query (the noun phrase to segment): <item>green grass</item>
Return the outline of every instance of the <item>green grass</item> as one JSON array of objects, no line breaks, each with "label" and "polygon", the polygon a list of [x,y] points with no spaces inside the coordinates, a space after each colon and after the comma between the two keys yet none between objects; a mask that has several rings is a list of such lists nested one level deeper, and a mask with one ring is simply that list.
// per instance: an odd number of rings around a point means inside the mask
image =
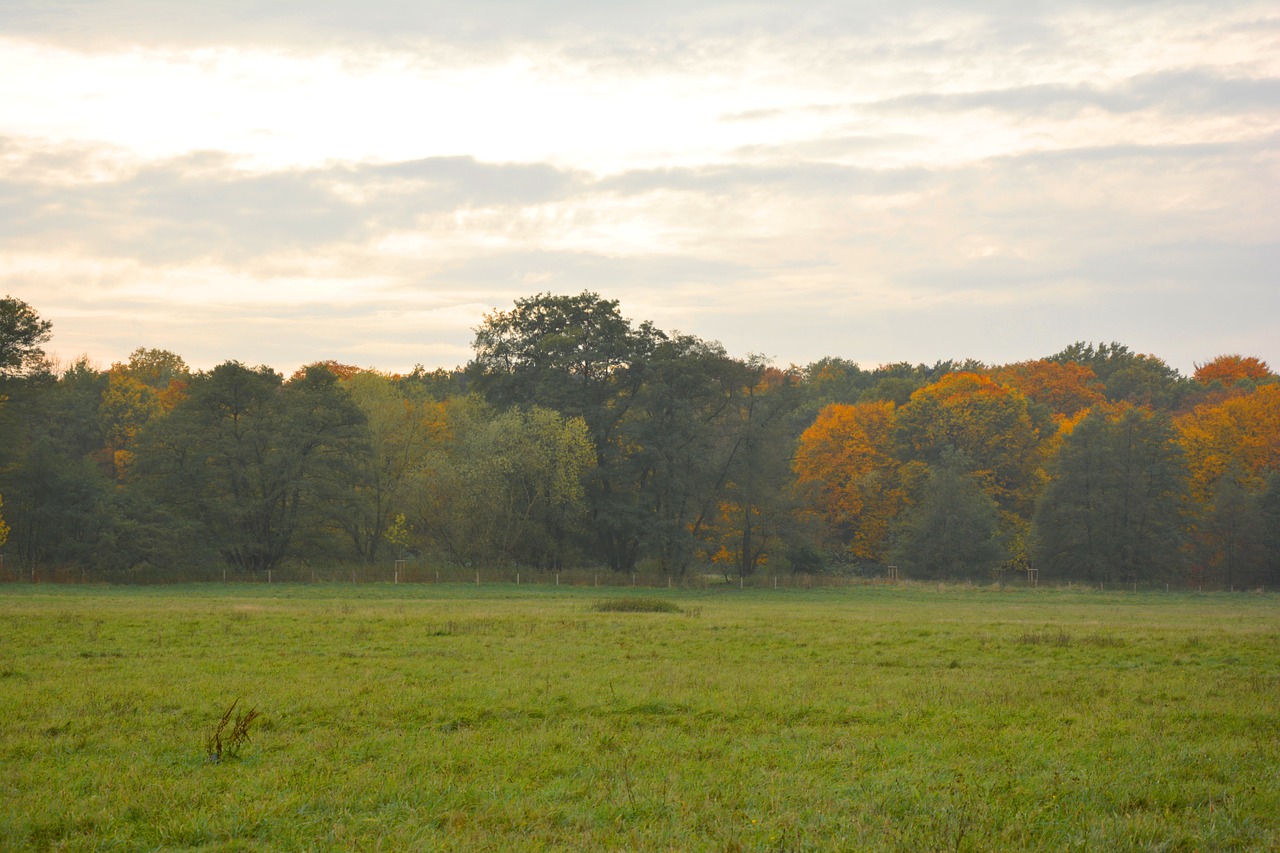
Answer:
[{"label": "green grass", "polygon": [[[1276,596],[1131,594],[868,587],[822,591],[644,592],[643,598],[676,603],[678,613],[598,612],[598,590],[504,586],[203,586],[119,589],[6,585],[0,592],[0,849],[858,850],[1265,850],[1280,847],[1280,603]],[[204,745],[211,729],[236,698],[262,713],[238,759],[208,762]]]}]

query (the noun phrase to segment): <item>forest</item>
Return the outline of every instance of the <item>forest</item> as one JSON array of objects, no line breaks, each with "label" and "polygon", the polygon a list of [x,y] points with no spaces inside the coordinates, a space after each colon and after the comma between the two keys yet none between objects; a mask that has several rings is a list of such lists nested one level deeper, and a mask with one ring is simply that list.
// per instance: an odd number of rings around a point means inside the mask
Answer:
[{"label": "forest", "polygon": [[971,360],[864,367],[836,356],[785,369],[759,357],[736,358],[717,343],[626,318],[615,301],[587,291],[577,295],[536,294],[485,316],[475,333],[471,362],[456,369],[392,374],[327,360],[286,375],[234,361],[193,372],[176,352],[144,348],[104,370],[83,359],[57,365],[43,353],[53,327],[35,308],[11,296],[0,301],[0,543],[5,567],[79,567],[107,580],[222,566],[253,574],[285,565],[419,563],[656,573],[680,580],[695,574],[824,573],[881,576],[891,565],[906,578],[994,580],[1035,571],[1041,583],[1161,583],[1233,589],[1280,586],[1280,381],[1264,360],[1239,354],[1214,356],[1188,375],[1122,344],[1079,342],[1037,360],[994,366]]}]

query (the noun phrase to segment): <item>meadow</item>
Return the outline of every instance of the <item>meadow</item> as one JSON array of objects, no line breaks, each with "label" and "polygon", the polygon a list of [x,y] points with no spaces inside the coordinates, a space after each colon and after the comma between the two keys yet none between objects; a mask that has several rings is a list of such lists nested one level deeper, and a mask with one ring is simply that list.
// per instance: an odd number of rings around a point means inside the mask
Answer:
[{"label": "meadow", "polygon": [[[216,584],[127,588],[8,584],[0,586],[0,849],[401,850],[1263,850],[1280,848],[1280,599],[1273,595],[1114,592],[874,585],[822,590],[617,590],[499,585]],[[236,699],[260,713],[239,753],[211,761],[205,738]]]}]

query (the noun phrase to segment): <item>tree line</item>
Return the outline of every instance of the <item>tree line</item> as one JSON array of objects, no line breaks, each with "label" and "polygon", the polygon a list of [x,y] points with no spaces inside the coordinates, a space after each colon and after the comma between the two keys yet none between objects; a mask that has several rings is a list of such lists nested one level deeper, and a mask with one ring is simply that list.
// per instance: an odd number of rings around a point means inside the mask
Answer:
[{"label": "tree line", "polygon": [[426,560],[460,565],[645,569],[678,578],[711,570],[738,577],[762,571],[880,573],[892,565],[907,577],[987,579],[1035,568],[1043,581],[1186,582],[1237,587],[1280,584],[1280,383],[1267,364],[1251,356],[1219,356],[1185,377],[1158,358],[1118,344],[1077,343],[1043,359],[1006,365],[951,361],[866,368],[836,357],[782,369],[760,358],[732,358],[720,344],[624,318],[617,302],[586,292],[576,295],[536,295],[484,316],[465,367],[395,375],[333,362],[310,365],[290,376],[233,361],[194,372],[173,352],[142,348],[104,371],[83,359],[57,368],[42,353],[51,325],[19,299],[0,299],[0,539],[7,559],[21,566],[83,566],[107,574],[218,563],[258,572],[292,562]]}]

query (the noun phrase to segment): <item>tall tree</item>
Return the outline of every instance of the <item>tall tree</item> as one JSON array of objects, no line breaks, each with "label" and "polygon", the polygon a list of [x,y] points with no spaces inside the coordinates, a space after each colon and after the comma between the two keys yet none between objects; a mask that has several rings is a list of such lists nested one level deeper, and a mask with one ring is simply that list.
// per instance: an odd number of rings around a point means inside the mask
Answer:
[{"label": "tall tree", "polygon": [[0,377],[19,375],[33,370],[43,361],[44,355],[41,345],[50,338],[52,325],[50,321],[41,319],[35,310],[25,302],[9,296],[0,299]]},{"label": "tall tree", "polygon": [[474,387],[496,405],[548,406],[569,417],[581,417],[588,427],[597,459],[587,497],[603,560],[614,569],[627,570],[634,566],[640,550],[642,533],[635,489],[637,463],[620,439],[620,431],[644,382],[646,369],[656,346],[667,337],[647,322],[634,327],[618,310],[618,302],[587,292],[575,296],[541,295],[517,301],[513,310],[487,314],[474,340],[475,357],[467,369]]},{"label": "tall tree", "polygon": [[890,401],[852,405],[833,404],[825,408],[800,438],[794,464],[797,486],[804,500],[805,511],[814,514],[829,538],[856,560],[882,563],[886,556],[889,528],[901,509],[904,496],[898,478],[899,463],[894,454],[894,406]]},{"label": "tall tree", "polygon": [[371,370],[350,374],[341,384],[367,419],[370,452],[353,457],[348,477],[338,483],[326,504],[332,525],[341,530],[360,561],[372,562],[376,560],[396,519],[412,512],[410,502],[414,481],[447,434],[445,406],[422,393],[416,384],[400,382]]},{"label": "tall tree", "polygon": [[791,468],[795,445],[790,417],[802,403],[796,371],[772,368],[763,359],[755,358],[746,364],[746,382],[736,410],[736,427],[731,436],[730,451],[726,459],[728,476],[720,503],[719,536],[721,543],[716,552],[727,555],[739,576],[751,576],[775,548],[786,543],[796,508],[791,487]]},{"label": "tall tree", "polygon": [[156,422],[140,438],[136,464],[137,476],[162,499],[205,527],[211,544],[233,565],[250,570],[272,569],[289,554],[306,506],[331,486],[327,483],[364,448],[364,416],[339,386],[334,375],[320,368],[308,369],[303,377],[282,386],[282,376],[267,367],[251,368],[230,361],[192,378],[189,396],[167,417]]},{"label": "tall tree", "polygon": [[1101,408],[1093,410],[1067,435],[1050,467],[1051,480],[1041,497],[1034,522],[1035,560],[1039,567],[1060,578],[1092,581],[1151,580],[1177,575],[1182,563],[1181,547],[1186,540],[1184,512],[1186,475],[1185,462],[1168,416],[1130,407],[1114,412]]},{"label": "tall tree", "polygon": [[620,440],[627,449],[632,472],[629,488],[635,496],[633,522],[648,552],[662,572],[680,576],[687,571],[702,539],[715,517],[720,496],[728,481],[736,452],[734,440],[738,427],[737,409],[753,377],[744,363],[728,357],[721,346],[686,335],[675,335],[658,343],[646,364],[646,377],[628,416],[620,426]]},{"label": "tall tree", "polygon": [[999,538],[1000,513],[997,505],[974,472],[973,463],[963,452],[949,449],[943,452],[937,462],[930,466],[922,489],[897,526],[892,558],[912,576],[934,578],[973,578],[989,575],[1006,556]]},{"label": "tall tree", "polygon": [[902,460],[937,464],[948,451],[958,450],[971,460],[979,477],[1003,509],[1018,513],[1028,513],[1038,484],[1034,476],[1039,437],[1029,415],[1027,400],[1021,393],[1000,384],[988,376],[967,372],[950,374],[914,393],[908,404],[897,410],[895,432]]}]

